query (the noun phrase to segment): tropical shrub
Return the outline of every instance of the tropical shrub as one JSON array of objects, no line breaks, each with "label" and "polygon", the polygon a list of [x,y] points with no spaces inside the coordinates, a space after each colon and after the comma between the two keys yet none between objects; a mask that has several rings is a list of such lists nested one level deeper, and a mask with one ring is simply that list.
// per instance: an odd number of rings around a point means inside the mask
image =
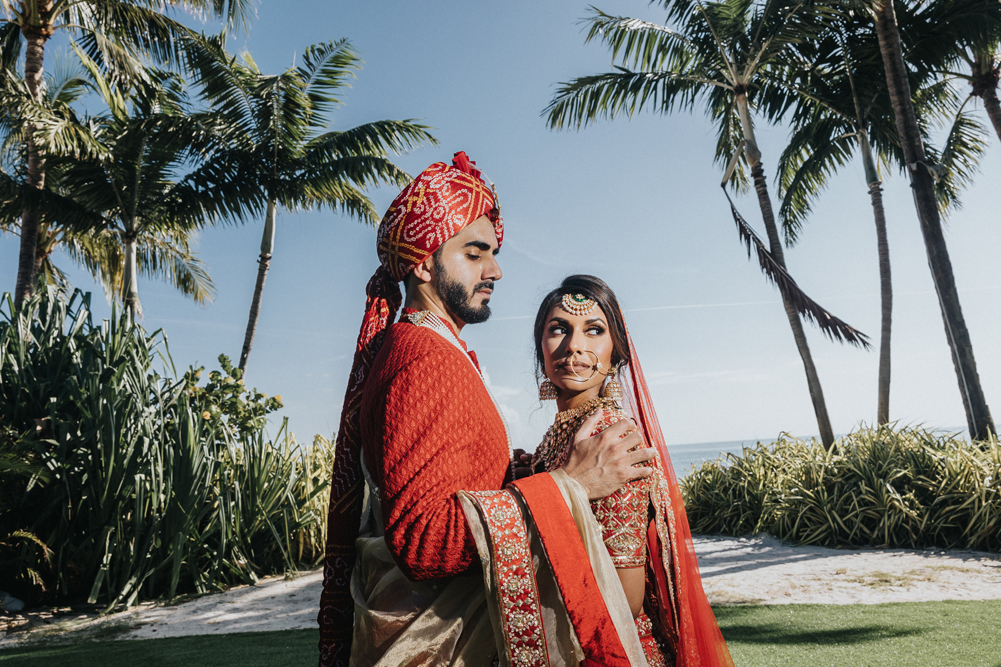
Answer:
[{"label": "tropical shrub", "polygon": [[[203,592],[297,567],[297,562],[316,563],[322,556],[322,544],[315,541],[316,524],[326,521],[317,504],[328,481],[315,463],[325,452],[304,452],[283,425],[274,441],[264,435],[265,415],[281,406],[279,399],[244,389],[238,375],[223,357],[223,372],[212,371],[205,387],[197,386],[198,369],[190,369],[179,381],[155,371],[158,356],[172,367],[161,333],[147,334],[126,312],[96,325],[90,317],[89,296],[76,291],[67,299],[51,289],[40,291],[15,314],[9,297],[0,313],[0,455],[45,474],[5,475],[0,518],[0,535],[29,534],[38,541],[0,539],[0,563],[18,558],[19,568],[0,569],[0,587],[28,600],[83,599],[113,605],[188,592]],[[21,576],[26,567],[40,574],[34,584]]]},{"label": "tropical shrub", "polygon": [[775,444],[745,448],[742,454],[703,464],[683,479],[682,488],[692,532],[737,535],[764,531],[801,544],[903,547],[951,547],[1001,551],[1001,448],[996,438],[971,444],[953,435],[941,435],[925,428],[863,428],[837,441],[836,447],[828,451],[817,441],[805,442],[783,435]]}]

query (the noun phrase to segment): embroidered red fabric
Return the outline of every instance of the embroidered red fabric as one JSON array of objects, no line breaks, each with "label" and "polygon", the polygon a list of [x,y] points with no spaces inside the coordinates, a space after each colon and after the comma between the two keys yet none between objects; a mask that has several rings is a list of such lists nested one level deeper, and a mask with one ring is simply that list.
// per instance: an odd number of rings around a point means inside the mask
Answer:
[{"label": "embroidered red fabric", "polygon": [[[733,661],[701,584],[701,576],[681,493],[654,407],[633,342],[629,335],[630,360],[623,383],[625,410],[640,424],[649,445],[656,448],[661,458],[663,472],[668,482],[668,490],[675,520],[674,526],[676,542],[680,551],[679,562],[675,566],[678,618],[674,618],[667,603],[670,598],[669,585],[665,578],[655,576],[664,574],[663,569],[654,572],[655,597],[662,602],[659,611],[664,614],[659,620],[662,626],[677,633],[678,647],[676,658],[676,667],[733,667]],[[662,562],[661,550],[665,545],[659,544],[656,530],[651,526],[648,542],[651,562]]]},{"label": "embroidered red fabric", "polygon": [[344,667],[348,664],[353,626],[353,605],[348,588],[355,559],[354,542],[360,529],[363,489],[359,425],[362,394],[369,372],[387,326],[392,322],[401,304],[402,296],[398,283],[417,265],[466,225],[485,214],[493,221],[499,245],[503,237],[503,225],[494,193],[482,181],[474,163],[461,152],[455,155],[452,167],[439,162],[430,166],[398,195],[384,217],[378,230],[377,247],[381,265],[366,286],[366,311],[361,325],[338,430],[328,513],[328,534],[324,565],[324,584],[318,616],[320,631],[320,667]]},{"label": "embroidered red fabric", "polygon": [[613,624],[592,569],[587,566],[589,559],[578,531],[566,527],[574,525],[572,515],[556,484],[549,474],[536,474],[511,483],[522,496],[531,513],[571,621],[585,656],[581,667],[627,667],[630,663]]}]

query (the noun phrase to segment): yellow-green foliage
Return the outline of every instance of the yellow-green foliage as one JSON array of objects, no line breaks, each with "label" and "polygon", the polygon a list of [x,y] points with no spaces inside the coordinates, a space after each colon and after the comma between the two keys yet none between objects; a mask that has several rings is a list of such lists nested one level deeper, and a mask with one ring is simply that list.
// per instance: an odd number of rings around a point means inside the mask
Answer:
[{"label": "yellow-green foliage", "polygon": [[325,551],[330,478],[334,460],[334,442],[316,434],[312,447],[300,450],[297,466],[296,484],[293,492],[297,505],[304,512],[309,512],[315,519],[297,531],[296,536],[297,560],[301,563],[316,565],[323,561]]},{"label": "yellow-green foliage", "polygon": [[924,428],[864,428],[839,440],[830,452],[815,440],[806,442],[783,435],[775,444],[745,448],[741,455],[702,464],[681,482],[692,533],[720,533],[735,535],[764,531],[802,544],[928,547],[935,546],[1001,551],[1001,449],[996,438],[971,444],[955,436],[942,436]]},{"label": "yellow-green foliage", "polygon": [[281,406],[280,399],[243,388],[241,373],[222,358],[223,372],[211,372],[207,386],[199,388],[194,368],[179,380],[155,371],[157,355],[170,360],[159,333],[148,334],[126,314],[96,325],[92,320],[87,296],[77,292],[65,299],[51,288],[34,295],[16,315],[8,297],[0,309],[0,578],[0,588],[30,601],[88,600],[131,605],[143,598],[172,597],[184,592],[204,592],[317,562],[322,558],[332,446],[324,440],[311,448],[300,447],[284,426],[273,440],[264,433],[265,415]]}]

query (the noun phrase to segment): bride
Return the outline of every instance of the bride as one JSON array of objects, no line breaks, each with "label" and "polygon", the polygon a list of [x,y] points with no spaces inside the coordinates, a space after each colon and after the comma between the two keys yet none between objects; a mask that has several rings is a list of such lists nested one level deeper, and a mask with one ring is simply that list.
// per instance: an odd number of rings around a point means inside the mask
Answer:
[{"label": "bride", "polygon": [[645,657],[651,667],[664,665],[693,666],[734,665],[704,592],[680,491],[634,348],[615,295],[601,279],[586,275],[573,275],[543,299],[533,329],[541,400],[555,400],[559,412],[531,461],[538,472],[559,470],[565,463],[576,431],[589,416],[600,413],[594,434],[623,419],[633,418],[642,428],[651,446],[656,449],[655,475],[631,482],[610,496],[591,502],[591,508],[601,529],[603,542],[620,581],[625,600],[605,600],[609,604],[627,604],[634,620]]}]

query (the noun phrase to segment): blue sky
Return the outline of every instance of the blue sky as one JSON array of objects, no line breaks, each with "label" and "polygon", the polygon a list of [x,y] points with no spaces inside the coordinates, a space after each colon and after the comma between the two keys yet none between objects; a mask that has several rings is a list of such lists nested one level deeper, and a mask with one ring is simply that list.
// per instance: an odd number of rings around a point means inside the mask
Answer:
[{"label": "blue sky", "polygon": [[[498,186],[507,233],[500,257],[504,273],[492,300],[494,315],[488,323],[465,328],[463,336],[478,355],[511,425],[516,444],[532,450],[551,420],[553,407],[539,405],[532,367],[531,322],[541,297],[567,274],[586,271],[606,279],[622,301],[669,444],[777,437],[782,430],[803,437],[817,432],[802,368],[778,294],[745,255],[719,186],[721,167],[712,164],[715,130],[703,116],[641,114],[573,132],[550,132],[540,115],[560,81],[609,69],[610,55],[600,44],[585,45],[580,19],[586,14],[587,2],[282,2],[263,0],[249,34],[233,36],[229,48],[249,50],[263,71],[281,72],[308,44],[348,37],[366,61],[342,107],[332,116],[335,130],[382,118],[419,118],[432,127],[441,145],[404,156],[397,163],[413,174],[464,149]],[[374,228],[328,212],[282,212],[247,382],[269,394],[282,394],[291,428],[302,441],[335,431],[364,301],[364,286],[377,265]],[[894,172],[883,175],[894,288],[892,419],[937,427],[962,427],[965,418],[907,182]],[[878,340],[879,302],[874,225],[861,166],[853,163],[837,177],[786,259],[792,275],[811,296],[835,314]],[[214,303],[200,308],[161,283],[140,284],[147,329],[164,329],[175,364],[214,367],[220,352],[238,358],[256,273],[262,220],[248,220],[245,225],[212,227],[201,234],[199,250],[219,290]],[[987,400],[1001,406],[1000,281],[996,268],[1001,239],[995,194],[1001,174],[1001,150],[994,136],[974,187],[964,195],[965,208],[948,219],[946,234]],[[814,328],[807,328],[835,432],[845,432],[875,419],[877,354],[831,343]],[[758,125],[766,172],[772,178],[787,131]],[[0,288],[12,290],[16,273],[17,237],[0,237]],[[659,21],[662,12],[639,0],[597,3],[605,11]],[[755,199],[741,195],[735,200],[746,218],[763,234]],[[65,257],[56,258],[78,287],[101,291]],[[369,194],[382,211],[397,192],[382,188]],[[99,293],[94,296],[99,317],[111,312]]]}]

